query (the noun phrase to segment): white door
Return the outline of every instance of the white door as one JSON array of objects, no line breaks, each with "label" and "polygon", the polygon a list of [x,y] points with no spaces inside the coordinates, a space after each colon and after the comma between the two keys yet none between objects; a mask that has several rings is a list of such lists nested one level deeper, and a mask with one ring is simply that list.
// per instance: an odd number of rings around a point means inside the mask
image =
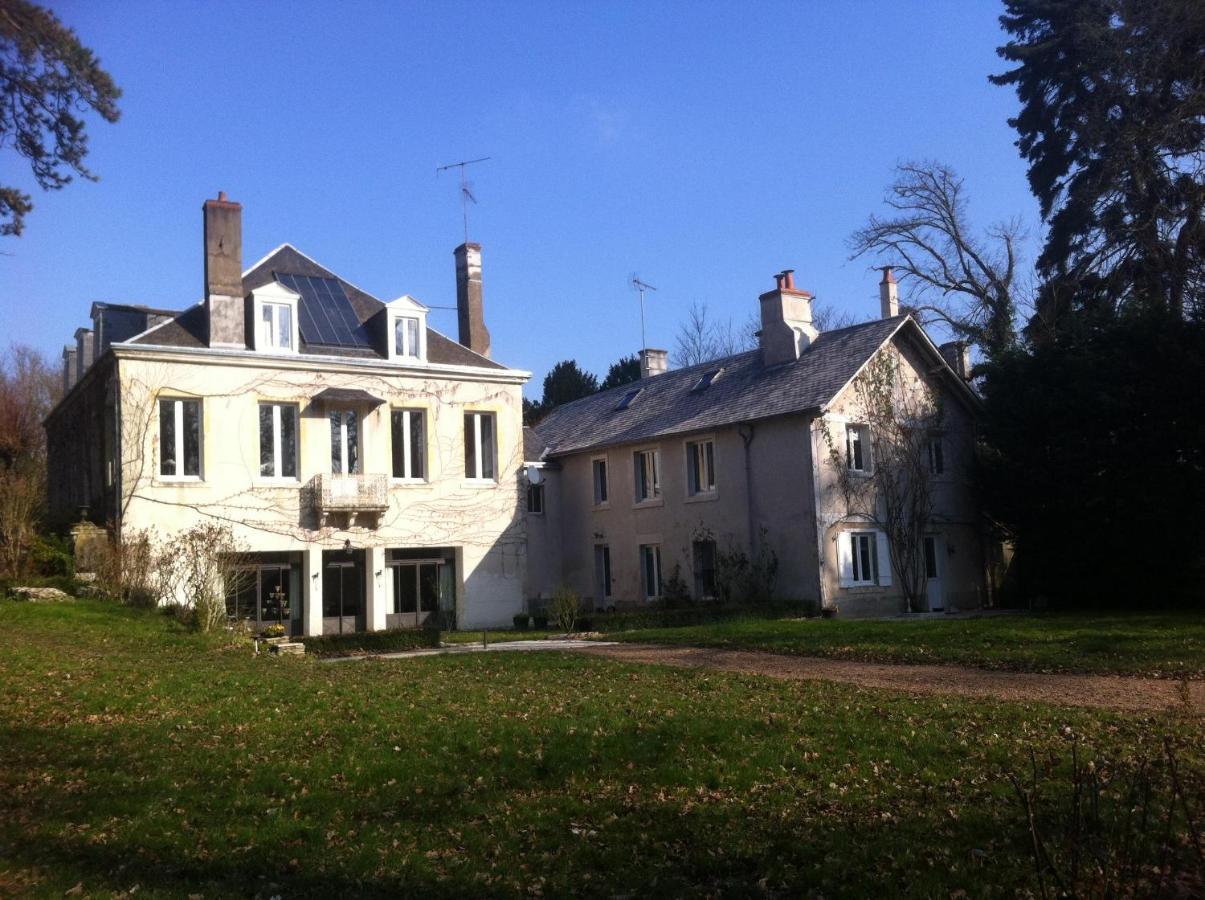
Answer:
[{"label": "white door", "polygon": [[942,544],[940,536],[927,534],[924,538],[924,560],[926,579],[926,585],[927,607],[929,611],[942,611],[944,607],[944,597],[942,579],[942,563],[940,551]]}]

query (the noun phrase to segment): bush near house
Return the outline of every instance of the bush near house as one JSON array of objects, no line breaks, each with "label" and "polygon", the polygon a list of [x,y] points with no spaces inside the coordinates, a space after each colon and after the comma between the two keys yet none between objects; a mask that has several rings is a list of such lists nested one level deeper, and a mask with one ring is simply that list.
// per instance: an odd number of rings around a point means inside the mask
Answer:
[{"label": "bush near house", "polygon": [[770,620],[781,617],[797,617],[812,613],[811,607],[797,604],[768,604],[756,607],[712,604],[700,604],[679,608],[668,608],[661,606],[649,606],[644,608],[592,614],[582,619],[582,629],[607,633],[643,629],[674,628],[740,619]]},{"label": "bush near house", "polygon": [[296,638],[306,646],[306,653],[320,657],[332,657],[374,654],[440,647],[440,632],[436,629],[396,629],[386,631],[304,637]]}]

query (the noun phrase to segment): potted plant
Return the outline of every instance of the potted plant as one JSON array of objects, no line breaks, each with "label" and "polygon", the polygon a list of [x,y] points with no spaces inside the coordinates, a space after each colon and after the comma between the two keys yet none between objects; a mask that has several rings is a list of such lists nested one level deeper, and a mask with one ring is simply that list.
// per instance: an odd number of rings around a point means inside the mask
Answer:
[{"label": "potted plant", "polygon": [[275,623],[264,627],[262,634],[265,639],[285,637],[286,633],[285,625],[279,623]]}]

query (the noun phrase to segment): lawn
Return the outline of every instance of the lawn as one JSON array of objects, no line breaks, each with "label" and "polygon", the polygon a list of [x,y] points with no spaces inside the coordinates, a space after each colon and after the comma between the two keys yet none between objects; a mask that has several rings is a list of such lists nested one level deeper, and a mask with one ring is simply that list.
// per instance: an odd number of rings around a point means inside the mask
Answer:
[{"label": "lawn", "polygon": [[799,619],[739,619],[689,627],[640,630],[609,634],[607,639],[769,651],[778,653],[883,662],[960,664],[985,668],[1043,672],[1076,672],[1205,678],[1205,616],[1198,614],[1143,615],[1051,613],[981,617],[903,620]]},{"label": "lawn", "polygon": [[490,654],[343,662],[251,656],[249,646],[192,634],[162,615],[91,602],[39,605],[0,601],[0,894],[99,896],[137,890],[137,897],[460,896],[813,896],[1010,897],[1034,887],[1024,818],[1002,773],[1028,767],[1030,750],[1056,773],[1064,769],[1073,740],[1095,759],[1131,760],[1158,753],[1162,736],[1170,734],[1186,784],[1198,784],[1205,738],[1200,720],[1178,712],[1136,717],[1028,705],[918,698],[841,686],[621,664],[563,654]]}]

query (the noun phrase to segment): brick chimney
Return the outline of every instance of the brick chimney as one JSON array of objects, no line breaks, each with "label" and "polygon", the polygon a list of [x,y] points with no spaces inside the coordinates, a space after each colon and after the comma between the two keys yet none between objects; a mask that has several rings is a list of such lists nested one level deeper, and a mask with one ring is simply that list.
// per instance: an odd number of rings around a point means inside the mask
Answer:
[{"label": "brick chimney", "polygon": [[812,323],[812,294],[797,288],[794,281],[794,270],[785,270],[775,276],[777,284],[776,289],[763,294],[759,298],[761,317],[760,344],[764,365],[771,366],[795,360],[815,340],[819,333]]},{"label": "brick chimney", "polygon": [[966,341],[952,341],[940,345],[939,350],[940,354],[954,372],[964,381],[971,381],[971,375],[970,347]]},{"label": "brick chimney", "polygon": [[479,354],[489,357],[491,348],[490,336],[485,324],[483,305],[483,291],[480,243],[464,243],[454,250],[456,269],[457,304],[459,327],[459,343]]},{"label": "brick chimney", "polygon": [[881,310],[881,317],[885,319],[899,316],[898,285],[891,266],[882,266],[882,278],[879,286]]},{"label": "brick chimney", "polygon": [[62,352],[63,364],[63,391],[65,395],[73,386],[76,382],[77,378],[77,371],[76,362],[77,348],[70,345],[65,345]]},{"label": "brick chimney", "polygon": [[241,241],[241,204],[227,200],[225,192],[220,192],[217,199],[206,200],[203,206],[205,255],[205,300],[208,329],[208,346],[215,347],[245,349],[247,345],[245,331],[245,306],[241,275],[242,270]]},{"label": "brick chimney", "polygon": [[645,379],[664,374],[668,369],[668,351],[660,349],[645,348],[640,351],[640,360],[641,378]]}]

